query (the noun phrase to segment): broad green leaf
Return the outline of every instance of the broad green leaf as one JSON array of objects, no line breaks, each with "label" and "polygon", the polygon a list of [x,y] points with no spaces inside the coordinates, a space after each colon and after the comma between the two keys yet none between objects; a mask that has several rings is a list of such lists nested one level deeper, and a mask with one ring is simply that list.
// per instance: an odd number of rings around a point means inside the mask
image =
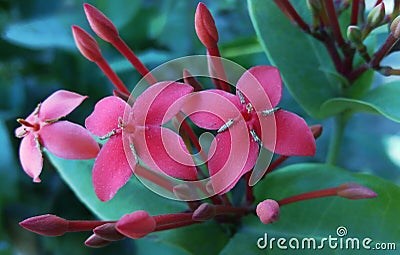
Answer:
[{"label": "broad green leaf", "polygon": [[[139,11],[143,1],[138,0],[134,1],[130,0],[114,0],[112,1],[96,1],[95,7],[102,11],[114,24],[118,28],[120,29],[128,23],[136,14]],[[82,10],[82,15],[84,15],[83,8]]]},{"label": "broad green leaf", "polygon": [[51,47],[56,47],[66,49],[75,49],[75,45],[73,39],[70,26],[75,23],[83,14],[81,13],[75,13],[45,17],[41,17],[37,19],[18,22],[11,24],[6,27],[3,35],[3,39],[22,46],[33,49],[45,49]]},{"label": "broad green leaf", "polygon": [[360,250],[330,249],[326,242],[323,250],[281,250],[275,245],[272,251],[268,247],[264,250],[258,248],[256,242],[267,233],[269,239],[282,237],[288,240],[293,237],[298,238],[301,242],[302,238],[314,238],[319,241],[330,236],[340,239],[336,232],[341,225],[347,229],[347,235],[343,236],[344,241],[348,238],[358,238],[362,241],[366,237],[373,239],[371,246],[377,242],[396,243],[397,253],[400,246],[400,206],[398,202],[400,198],[400,188],[394,184],[374,176],[362,174],[355,174],[340,168],[323,164],[296,164],[278,170],[270,175],[255,186],[255,192],[258,202],[268,198],[278,200],[305,192],[333,187],[346,182],[356,182],[372,189],[378,194],[378,198],[359,200],[349,200],[337,197],[330,197],[304,201],[288,205],[282,207],[280,219],[275,223],[268,225],[262,224],[256,216],[249,216],[244,220],[242,227],[220,254],[363,254],[397,254],[396,251],[386,251],[382,253],[374,253],[374,251],[363,249],[360,243]]},{"label": "broad green leaf", "polygon": [[380,85],[380,86],[370,91],[364,96],[360,99],[338,98],[331,99],[325,102],[322,106],[321,111],[326,117],[329,116],[334,115],[347,110],[357,112],[363,112],[373,114],[378,114],[397,122],[400,122],[400,102],[399,98],[400,92],[400,81],[396,81],[389,83]]},{"label": "broad green leaf", "polygon": [[[337,79],[321,69],[334,70],[326,50],[322,44],[303,32],[286,18],[278,8],[273,1],[255,0],[248,0],[249,12],[258,37],[269,59],[281,72],[283,80],[294,98],[305,110],[309,114],[314,117],[319,118],[325,117],[319,110],[321,105],[326,101],[339,95],[340,93],[340,85]],[[308,12],[305,4],[301,1],[292,1],[295,8],[303,15]]]},{"label": "broad green leaf", "polygon": [[167,199],[154,193],[145,187],[134,177],[122,188],[121,188],[113,199],[107,202],[101,202],[97,197],[94,192],[91,175],[93,164],[93,160],[67,160],[59,158],[47,153],[51,161],[63,179],[70,187],[84,204],[95,214],[100,218],[105,220],[118,219],[123,215],[138,210],[147,210],[151,215],[167,213],[173,213],[180,212],[186,209],[185,204],[177,201]]}]

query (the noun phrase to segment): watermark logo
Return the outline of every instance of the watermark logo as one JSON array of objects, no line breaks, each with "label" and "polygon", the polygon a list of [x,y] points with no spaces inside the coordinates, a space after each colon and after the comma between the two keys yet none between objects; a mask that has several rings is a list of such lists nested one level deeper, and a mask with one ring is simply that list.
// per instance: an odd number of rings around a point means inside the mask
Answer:
[{"label": "watermark logo", "polygon": [[266,233],[258,239],[256,244],[259,249],[280,250],[321,250],[325,249],[340,250],[372,250],[370,251],[379,250],[397,250],[396,242],[376,242],[370,237],[361,237],[349,236],[347,228],[343,226],[339,226],[336,230],[336,234],[318,238],[312,237],[271,237]]}]

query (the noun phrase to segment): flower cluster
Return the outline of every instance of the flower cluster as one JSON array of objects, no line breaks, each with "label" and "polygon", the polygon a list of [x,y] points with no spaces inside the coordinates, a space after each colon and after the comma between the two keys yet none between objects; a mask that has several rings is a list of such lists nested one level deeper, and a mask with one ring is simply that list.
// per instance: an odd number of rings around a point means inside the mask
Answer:
[{"label": "flower cluster", "polygon": [[[282,92],[282,82],[278,69],[272,66],[256,66],[244,72],[237,82],[232,94],[218,48],[218,35],[212,15],[204,4],[200,3],[196,12],[195,21],[197,35],[206,48],[210,58],[209,65],[210,76],[219,78],[212,80],[216,89],[203,90],[201,84],[184,69],[184,83],[175,81],[158,81],[140,61],[120,37],[117,29],[105,15],[89,4],[83,5],[91,27],[98,36],[111,44],[124,55],[143,76],[150,86],[136,98],[129,98],[129,90],[106,62],[95,39],[80,27],[73,25],[72,30],[78,49],[89,60],[97,64],[115,86],[114,95],[101,99],[85,122],[86,129],[70,122],[59,120],[78,106],[86,97],[67,91],[57,91],[38,106],[36,110],[24,120],[17,119],[22,126],[16,130],[17,137],[23,137],[20,147],[20,161],[25,172],[37,183],[42,167],[42,148],[59,157],[67,159],[86,159],[95,158],[92,175],[93,186],[100,201],[108,201],[126,184],[133,174],[142,175],[143,166],[149,168],[157,176],[166,176],[188,182],[198,180],[205,174],[196,164],[190,152],[200,151],[201,147],[197,137],[187,119],[199,127],[209,130],[214,130],[217,134],[211,145],[205,160],[210,181],[205,189],[210,190],[212,204],[199,201],[189,201],[190,212],[153,216],[144,211],[137,211],[124,216],[117,221],[68,221],[53,215],[45,215],[31,218],[21,222],[22,226],[36,233],[53,236],[73,231],[94,231],[93,235],[86,241],[86,245],[96,247],[125,238],[141,238],[152,232],[191,225],[223,215],[232,214],[238,215],[257,214],[263,223],[271,223],[279,219],[279,207],[296,201],[324,196],[340,196],[351,199],[376,197],[375,193],[361,186],[352,184],[306,194],[278,201],[268,199],[253,207],[254,198],[250,194],[243,206],[233,206],[224,194],[232,189],[241,178],[249,176],[259,158],[260,149],[281,155],[264,172],[263,176],[273,170],[289,156],[313,156],[316,150],[315,140],[321,133],[321,126],[309,127],[301,117],[278,106]],[[175,132],[165,126],[168,121],[181,119],[183,132]],[[101,148],[91,135],[105,141]],[[249,195],[253,185],[247,184]]]}]

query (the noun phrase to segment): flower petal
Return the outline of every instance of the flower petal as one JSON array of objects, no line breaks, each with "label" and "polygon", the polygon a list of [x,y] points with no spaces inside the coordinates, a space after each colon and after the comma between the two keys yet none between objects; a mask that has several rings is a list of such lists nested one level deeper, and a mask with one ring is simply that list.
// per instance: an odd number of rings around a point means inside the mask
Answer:
[{"label": "flower petal", "polygon": [[92,175],[92,179],[96,196],[102,201],[107,201],[113,198],[116,193],[121,187],[125,185],[133,173],[133,172],[126,158],[122,140],[122,134],[118,134],[111,137],[102,148],[95,161]]},{"label": "flower petal", "polygon": [[278,69],[274,67],[270,66],[257,66],[251,68],[243,74],[237,83],[237,87],[236,88],[242,92],[246,96],[250,102],[258,111],[271,109],[276,106],[279,102],[281,98],[282,92],[282,80]]},{"label": "flower petal", "polygon": [[22,139],[19,150],[19,155],[21,164],[24,171],[31,177],[32,177],[34,182],[40,182],[39,176],[42,170],[43,164],[43,159],[42,154],[40,149],[37,145],[34,134],[30,133]]},{"label": "flower petal", "polygon": [[202,91],[194,93],[186,100],[185,104],[181,110],[197,125],[202,128],[212,130],[216,130],[226,123],[229,119],[233,119],[240,114],[239,110],[240,104],[239,100],[237,96],[227,92],[220,90],[211,89],[213,90]]},{"label": "flower petal", "polygon": [[273,118],[273,115],[267,116],[260,118],[261,125],[263,125],[263,138],[262,139],[266,148],[278,154],[290,156],[290,155],[305,156],[312,156],[315,154],[316,148],[315,140],[311,131],[304,120],[304,119],[293,113],[284,110],[280,110],[275,113],[276,129],[276,144],[274,149],[272,143],[264,143],[264,137],[271,136],[271,134],[267,134],[268,128],[264,128],[265,127],[271,126],[271,118]]},{"label": "flower petal", "polygon": [[235,186],[240,177],[251,169],[255,164],[258,154],[258,145],[249,139],[249,133],[247,128],[243,121],[235,124],[227,130],[218,134],[213,142],[212,146],[216,146],[215,149],[209,151],[215,151],[214,155],[209,155],[210,159],[208,163],[213,188],[216,193],[221,194],[226,193]]},{"label": "flower petal", "polygon": [[95,108],[91,115],[86,118],[85,123],[86,128],[92,133],[97,136],[103,136],[107,134],[118,127],[118,119],[123,117],[125,109],[129,108],[128,104],[120,98],[115,96],[111,96],[101,99],[95,106]]},{"label": "flower petal", "polygon": [[76,93],[64,90],[60,90],[55,92],[46,99],[41,105],[39,111],[39,118],[43,121],[47,121],[51,120],[58,119],[67,115],[73,111],[77,107],[81,104],[83,100],[87,98],[87,96],[83,96]]},{"label": "flower petal", "polygon": [[185,101],[184,97],[193,91],[193,87],[183,83],[173,82],[166,81],[168,82],[159,82],[146,89],[136,100],[132,108],[133,114],[137,124],[140,126],[151,125],[160,125],[167,122],[169,120],[180,111]]},{"label": "flower petal", "polygon": [[179,178],[187,180],[194,180],[197,176],[197,172],[191,155],[189,154],[181,137],[177,134],[167,128],[151,126],[143,130],[137,130],[133,138],[134,147],[139,158],[150,168],[154,170],[163,172],[168,175],[175,178]]},{"label": "flower petal", "polygon": [[88,159],[95,158],[99,151],[99,146],[97,142],[93,139],[89,132],[89,131],[78,125],[67,121],[60,121],[43,126],[40,132],[40,136],[43,146],[53,154],[59,157],[67,159]]}]

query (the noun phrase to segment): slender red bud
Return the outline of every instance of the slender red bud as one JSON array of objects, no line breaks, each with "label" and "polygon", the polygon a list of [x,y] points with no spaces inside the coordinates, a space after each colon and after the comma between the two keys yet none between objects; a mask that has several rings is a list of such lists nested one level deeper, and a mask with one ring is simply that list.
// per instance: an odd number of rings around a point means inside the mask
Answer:
[{"label": "slender red bud", "polygon": [[65,234],[68,230],[68,225],[69,225],[68,221],[55,215],[47,214],[46,215],[42,215],[29,218],[19,223],[22,227],[30,231],[41,235],[48,236],[59,236]]},{"label": "slender red bud", "polygon": [[146,211],[140,210],[141,211],[136,211],[130,214],[125,215],[117,222],[116,227],[117,231],[126,236],[135,239],[141,238],[154,231],[156,227],[156,222]]},{"label": "slender red bud", "polygon": [[116,224],[114,223],[106,223],[106,224],[96,227],[93,231],[97,236],[105,240],[110,241],[116,241],[121,240],[125,238],[125,236],[120,233],[116,230]]},{"label": "slender red bud", "polygon": [[98,236],[99,235],[93,234],[85,241],[85,245],[92,248],[100,248],[105,246],[111,243],[111,241],[105,240]]},{"label": "slender red bud", "polygon": [[84,30],[78,26],[74,25],[72,27],[73,36],[76,44],[81,54],[89,60],[96,63],[97,62],[101,61],[103,59],[102,54],[97,42],[96,41],[93,37]]},{"label": "slender red bud", "polygon": [[117,29],[111,21],[99,10],[93,6],[89,4],[85,3],[84,6],[84,10],[86,14],[86,16],[89,22],[90,26],[97,35],[104,40],[110,43],[112,42],[119,37],[119,33]]},{"label": "slender red bud", "polygon": [[256,213],[262,223],[267,224],[269,224],[275,222],[279,219],[280,215],[280,208],[278,202],[274,200],[268,199],[267,199],[258,204],[256,208]]},{"label": "slender red bud", "polygon": [[215,206],[212,205],[208,203],[203,203],[195,210],[192,216],[192,219],[196,221],[206,221],[211,219],[215,217],[216,213],[216,211]]},{"label": "slender red bud", "polygon": [[378,196],[374,191],[359,184],[355,183],[345,183],[337,187],[337,195],[344,198],[355,200],[359,199],[374,198]]},{"label": "slender red bud", "polygon": [[217,44],[219,39],[218,33],[215,24],[215,22],[210,12],[204,3],[200,2],[197,7],[195,15],[195,27],[196,33],[201,42],[207,47],[205,48],[212,48],[216,47]]}]

